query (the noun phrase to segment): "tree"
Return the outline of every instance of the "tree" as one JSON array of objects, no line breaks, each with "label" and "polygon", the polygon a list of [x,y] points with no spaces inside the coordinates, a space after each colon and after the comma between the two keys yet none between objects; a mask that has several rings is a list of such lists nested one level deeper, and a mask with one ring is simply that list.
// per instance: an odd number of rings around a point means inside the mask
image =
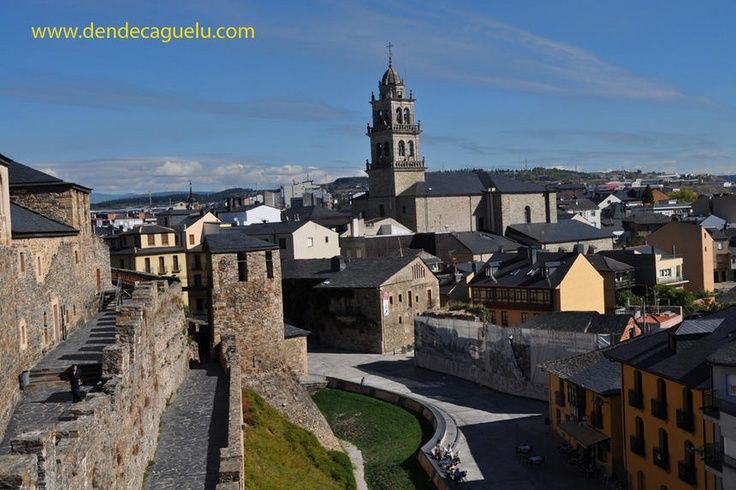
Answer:
[{"label": "tree", "polygon": [[677,191],[670,192],[668,195],[671,199],[676,199],[678,203],[692,203],[697,199],[698,195],[694,190],[690,189],[684,189],[684,188]]},{"label": "tree", "polygon": [[647,185],[644,191],[642,196],[642,200],[644,204],[652,204],[654,203],[654,199],[653,192],[650,186],[648,185]]}]

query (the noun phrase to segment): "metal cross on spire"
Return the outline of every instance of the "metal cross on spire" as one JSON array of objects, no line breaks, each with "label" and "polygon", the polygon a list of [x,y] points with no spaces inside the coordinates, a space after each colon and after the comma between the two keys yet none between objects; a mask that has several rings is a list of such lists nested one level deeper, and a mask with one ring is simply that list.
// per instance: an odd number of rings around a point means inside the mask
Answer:
[{"label": "metal cross on spire", "polygon": [[392,47],[394,46],[390,41],[387,46],[388,50],[389,60],[389,66],[392,66]]}]

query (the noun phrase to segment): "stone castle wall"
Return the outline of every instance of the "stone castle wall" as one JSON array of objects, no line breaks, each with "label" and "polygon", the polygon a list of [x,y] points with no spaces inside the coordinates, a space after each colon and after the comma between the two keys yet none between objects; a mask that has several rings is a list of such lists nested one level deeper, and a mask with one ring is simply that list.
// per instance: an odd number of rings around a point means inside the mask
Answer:
[{"label": "stone castle wall", "polygon": [[102,240],[92,236],[72,236],[42,238],[14,239],[9,246],[0,246],[0,347],[0,437],[3,433],[16,403],[20,397],[18,377],[22,371],[30,369],[46,353],[63,341],[64,333],[70,334],[97,312],[99,291],[111,286],[109,259],[109,252]]},{"label": "stone castle wall", "polygon": [[105,348],[103,355],[103,384],[101,392],[88,394],[83,401],[73,406],[65,418],[49,428],[22,434],[11,441],[11,454],[0,457],[0,481],[20,482],[30,489],[34,485],[51,490],[73,488],[99,488],[118,489],[141,488],[146,466],[154,458],[161,414],[185,377],[188,369],[189,350],[179,284],[168,286],[162,281],[139,284],[134,292],[132,300],[121,307],[116,321],[117,342]]},{"label": "stone castle wall", "polygon": [[46,187],[34,187],[26,189],[20,188],[13,188],[11,192],[11,201],[35,211],[45,216],[64,223],[80,231],[83,236],[91,235],[90,209],[89,194],[68,186],[50,186]]}]

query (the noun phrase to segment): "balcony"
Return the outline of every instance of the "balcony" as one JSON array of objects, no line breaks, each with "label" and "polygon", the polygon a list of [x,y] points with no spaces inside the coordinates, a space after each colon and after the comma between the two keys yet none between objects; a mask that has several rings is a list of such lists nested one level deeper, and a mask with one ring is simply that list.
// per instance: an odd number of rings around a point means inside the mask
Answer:
[{"label": "balcony", "polygon": [[366,134],[369,136],[390,130],[396,132],[408,133],[415,134],[419,134],[421,131],[421,123],[413,124],[405,124],[393,123],[388,125],[380,125],[372,127],[368,124]]},{"label": "balcony", "polygon": [[676,274],[671,276],[658,276],[656,282],[657,284],[666,285],[680,285],[689,282],[684,275],[677,276]]},{"label": "balcony", "polygon": [[669,452],[663,451],[659,448],[653,448],[653,461],[655,465],[665,470],[669,470],[670,466],[670,461]]},{"label": "balcony", "polygon": [[660,400],[656,398],[651,398],[651,411],[652,415],[662,420],[667,420],[668,416],[667,411],[667,404],[666,400]]},{"label": "balcony", "polygon": [[626,277],[616,277],[615,279],[614,286],[616,290],[625,289],[631,288],[635,286],[635,278],[630,276]]},{"label": "balcony", "polygon": [[683,481],[692,485],[695,485],[697,481],[696,478],[696,471],[695,466],[685,461],[678,461],[678,477]]},{"label": "balcony", "polygon": [[716,444],[706,444],[705,446],[704,457],[705,465],[711,469],[718,472],[722,472],[724,456],[723,452],[723,448]]},{"label": "balcony", "polygon": [[694,424],[694,416],[693,412],[689,410],[677,409],[676,412],[676,419],[677,427],[681,429],[685,430],[689,432],[694,432],[695,427]]},{"label": "balcony", "polygon": [[642,409],[644,408],[643,399],[643,392],[632,389],[628,389],[628,402],[631,407]]},{"label": "balcony", "polygon": [[590,422],[591,426],[597,429],[602,429],[603,427],[603,420],[602,413],[596,412],[591,412],[590,417]]},{"label": "balcony", "polygon": [[379,162],[373,163],[366,161],[366,170],[373,170],[383,168],[408,169],[425,169],[425,161],[423,157],[421,160],[410,159],[398,160],[380,158]]},{"label": "balcony", "polygon": [[555,402],[558,406],[563,407],[565,406],[565,396],[564,392],[560,391],[555,391],[554,396]]},{"label": "balcony", "polygon": [[634,435],[630,435],[630,447],[631,451],[645,458],[646,453],[645,448],[645,442],[643,438],[639,438]]}]

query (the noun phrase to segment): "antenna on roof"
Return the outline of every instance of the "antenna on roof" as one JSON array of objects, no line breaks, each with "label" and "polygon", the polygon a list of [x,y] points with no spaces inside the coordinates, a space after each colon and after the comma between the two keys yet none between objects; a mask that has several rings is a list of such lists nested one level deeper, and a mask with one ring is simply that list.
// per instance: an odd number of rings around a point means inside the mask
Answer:
[{"label": "antenna on roof", "polygon": [[394,46],[389,40],[389,42],[386,47],[388,48],[388,53],[389,67],[393,66],[392,65],[392,47]]}]

